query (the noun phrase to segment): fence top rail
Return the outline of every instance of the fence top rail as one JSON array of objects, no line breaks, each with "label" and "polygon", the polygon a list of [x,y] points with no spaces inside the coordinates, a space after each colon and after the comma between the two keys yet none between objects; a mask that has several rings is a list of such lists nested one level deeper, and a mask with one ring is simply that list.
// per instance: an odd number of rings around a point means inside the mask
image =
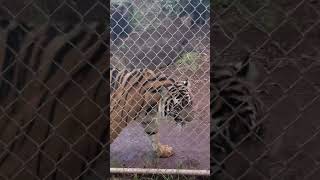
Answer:
[{"label": "fence top rail", "polygon": [[183,175],[190,175],[205,176],[209,176],[210,174],[210,170],[199,170],[181,169],[158,169],[140,168],[110,168],[110,172],[113,174],[123,174],[127,173],[140,174],[167,174],[172,175],[176,174]]}]

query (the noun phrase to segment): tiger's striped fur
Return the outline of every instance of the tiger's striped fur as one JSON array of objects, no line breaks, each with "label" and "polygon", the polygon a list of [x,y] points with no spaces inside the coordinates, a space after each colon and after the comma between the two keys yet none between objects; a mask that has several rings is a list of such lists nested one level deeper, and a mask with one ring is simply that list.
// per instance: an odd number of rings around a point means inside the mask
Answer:
[{"label": "tiger's striped fur", "polygon": [[231,153],[234,147],[252,132],[261,135],[262,126],[258,122],[262,114],[262,105],[258,99],[254,95],[250,82],[252,79],[251,74],[255,75],[253,67],[249,60],[249,56],[247,56],[240,63],[220,64],[216,63],[212,68],[212,86],[211,91],[213,94],[211,102],[212,125],[211,137],[213,141],[211,145],[211,149],[214,155],[210,165],[216,169],[211,172],[214,174],[220,172],[220,169],[224,167],[224,163],[220,164],[228,154]]},{"label": "tiger's striped fur", "polygon": [[[97,176],[105,177],[108,166],[106,148],[108,128],[103,124],[107,124],[103,110],[107,105],[109,97],[106,88],[108,84],[108,63],[105,59],[108,55],[108,48],[109,32],[97,33],[102,26],[97,22],[97,26],[77,25],[67,27],[63,31],[51,24],[45,24],[37,27],[33,27],[25,23],[2,19],[0,24],[0,140],[5,150],[1,148],[0,167],[0,175],[6,179],[35,179],[60,180],[77,178],[82,179],[86,176]],[[96,169],[99,163],[104,164],[102,172]],[[94,169],[95,173],[90,172],[84,173],[89,168]]]},{"label": "tiger's striped fur", "polygon": [[[166,145],[161,145],[158,138],[158,131],[157,122],[153,121],[154,117],[158,120],[164,117],[170,117],[177,123],[183,125],[184,123],[192,120],[192,101],[189,89],[188,81],[176,82],[172,79],[148,69],[135,69],[130,71],[126,69],[120,71],[116,69],[111,69],[110,76],[111,88],[114,88],[111,97],[111,143],[127,125],[131,120],[139,120],[141,117],[140,122],[151,139],[154,150],[159,157],[170,157],[173,153],[172,148]],[[150,115],[149,117],[143,117]]]}]

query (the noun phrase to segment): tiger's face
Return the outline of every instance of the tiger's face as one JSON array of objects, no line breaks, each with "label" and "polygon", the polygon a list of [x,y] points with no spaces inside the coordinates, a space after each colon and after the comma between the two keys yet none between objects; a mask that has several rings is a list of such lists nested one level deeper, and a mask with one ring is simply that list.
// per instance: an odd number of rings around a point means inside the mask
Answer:
[{"label": "tiger's face", "polygon": [[174,85],[169,87],[168,90],[168,95],[165,101],[164,109],[165,113],[165,115],[172,117],[178,126],[179,125],[183,126],[188,122],[192,121],[194,117],[193,116],[194,113],[192,109],[192,97],[190,91],[190,82],[188,81],[179,81],[181,82],[176,82]]}]

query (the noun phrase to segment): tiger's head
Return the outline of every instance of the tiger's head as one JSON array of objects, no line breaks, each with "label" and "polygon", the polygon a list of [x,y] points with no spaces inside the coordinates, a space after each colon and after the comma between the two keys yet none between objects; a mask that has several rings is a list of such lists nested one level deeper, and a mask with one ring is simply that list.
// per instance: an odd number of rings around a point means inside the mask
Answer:
[{"label": "tiger's head", "polygon": [[186,81],[181,81],[173,83],[172,85],[166,88],[162,89],[163,98],[162,98],[159,106],[159,110],[164,116],[173,118],[177,125],[183,126],[188,122],[192,121],[193,119],[192,100],[192,96],[190,90],[190,83],[187,79]]}]

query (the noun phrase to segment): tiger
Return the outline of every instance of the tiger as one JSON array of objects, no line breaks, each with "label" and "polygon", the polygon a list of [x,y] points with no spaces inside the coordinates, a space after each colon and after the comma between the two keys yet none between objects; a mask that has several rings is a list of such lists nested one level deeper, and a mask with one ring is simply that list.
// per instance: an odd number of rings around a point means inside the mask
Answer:
[{"label": "tiger", "polygon": [[192,96],[190,90],[190,83],[188,80],[182,81],[176,81],[173,79],[166,76],[159,72],[157,73],[150,69],[143,68],[135,69],[127,69],[119,70],[115,68],[111,68],[110,73],[110,79],[112,92],[111,97],[110,115],[111,119],[110,125],[111,129],[110,139],[112,143],[118,136],[123,129],[132,121],[136,121],[141,124],[151,141],[152,148],[158,157],[163,158],[168,158],[174,154],[173,148],[168,145],[164,145],[159,142],[158,122],[166,118],[174,121],[177,125],[182,127],[193,119],[192,100]]},{"label": "tiger", "polygon": [[252,132],[262,137],[264,130],[263,125],[259,121],[263,114],[263,104],[255,95],[252,89],[252,84],[257,74],[257,73],[253,64],[250,60],[250,54],[246,54],[246,56],[242,58],[240,62],[227,63],[215,62],[211,68],[212,85],[210,91],[214,94],[211,97],[211,131],[210,135],[212,140],[211,145],[211,150],[214,158],[211,161],[211,171],[212,175],[217,175],[225,168],[224,159],[232,152],[234,147]]},{"label": "tiger", "polygon": [[84,24],[64,24],[47,23],[39,25],[33,25],[26,22],[10,19],[6,19],[1,16],[0,23],[0,140],[1,147],[0,154],[0,179],[14,179],[18,180],[31,179],[63,180],[68,179],[91,179],[98,176],[101,180],[105,178],[109,168],[108,158],[108,136],[109,132],[106,109],[110,102],[107,88],[109,84],[108,62],[105,62],[109,52],[109,34],[105,29],[104,23],[96,22]]}]

